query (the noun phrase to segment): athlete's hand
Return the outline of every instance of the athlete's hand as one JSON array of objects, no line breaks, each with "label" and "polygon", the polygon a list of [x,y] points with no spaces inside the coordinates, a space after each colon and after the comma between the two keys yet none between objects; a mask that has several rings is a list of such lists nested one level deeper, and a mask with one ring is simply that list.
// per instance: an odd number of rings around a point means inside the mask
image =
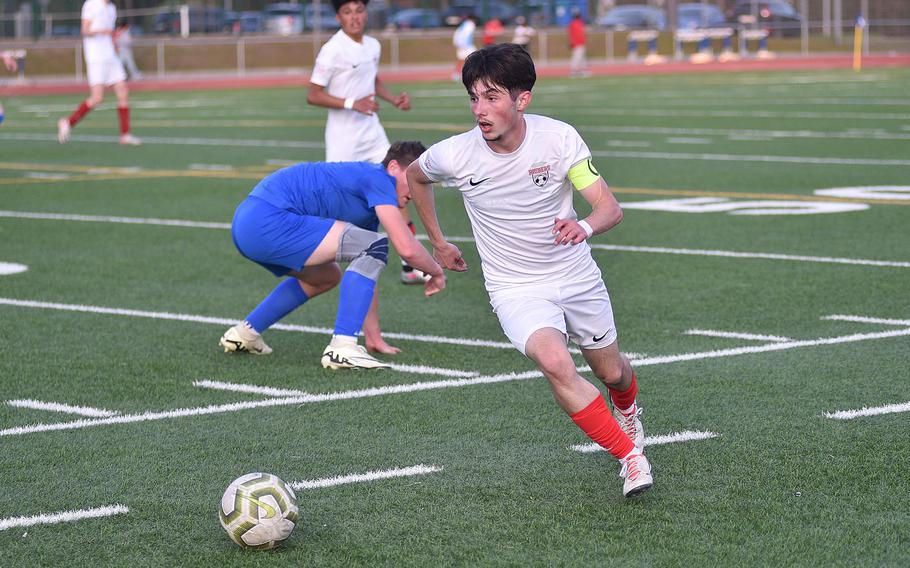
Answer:
[{"label": "athlete's hand", "polygon": [[376,102],[373,94],[372,94],[355,101],[353,105],[352,109],[363,114],[371,115],[379,110],[379,106]]},{"label": "athlete's hand", "polygon": [[447,242],[441,247],[434,247],[433,256],[443,268],[459,272],[465,272],[468,268],[459,248],[451,243]]},{"label": "athlete's hand", "polygon": [[411,108],[409,95],[405,91],[398,96],[394,98],[394,106],[400,110],[406,111]]},{"label": "athlete's hand", "polygon": [[430,280],[425,283],[425,288],[424,293],[426,297],[429,297],[444,290],[446,283],[446,279],[444,274],[437,276],[431,276]]},{"label": "athlete's hand", "polygon": [[398,348],[388,344],[380,337],[372,340],[368,338],[365,338],[366,347],[369,352],[386,354],[391,355],[398,354],[401,350]]},{"label": "athlete's hand", "polygon": [[553,243],[557,245],[575,245],[580,243],[587,239],[587,232],[580,226],[576,220],[570,219],[562,219],[556,218],[552,230],[552,234],[557,235]]}]

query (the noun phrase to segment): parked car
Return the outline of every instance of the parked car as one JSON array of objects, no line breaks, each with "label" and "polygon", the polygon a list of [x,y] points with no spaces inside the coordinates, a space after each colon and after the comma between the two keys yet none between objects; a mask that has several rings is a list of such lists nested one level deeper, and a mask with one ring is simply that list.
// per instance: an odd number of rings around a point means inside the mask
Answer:
[{"label": "parked car", "polygon": [[492,18],[497,18],[505,25],[511,25],[516,17],[521,14],[519,9],[500,0],[455,0],[442,14],[443,23],[447,26],[458,26],[466,15],[471,14],[476,16],[483,22]]},{"label": "parked car", "polygon": [[441,26],[442,22],[439,12],[435,10],[427,9],[413,8],[401,10],[393,14],[388,20],[389,24],[396,29],[436,28]]},{"label": "parked car", "polygon": [[281,35],[293,35],[302,33],[303,29],[303,6],[300,4],[288,3],[277,3],[267,5],[262,12],[264,23],[264,29],[267,33]]},{"label": "parked car", "polygon": [[619,31],[645,29],[662,31],[666,29],[666,13],[661,9],[647,5],[635,4],[628,4],[615,7],[607,12],[596,21],[597,25]]},{"label": "parked car", "polygon": [[338,30],[340,25],[336,18],[336,14],[332,4],[326,0],[319,4],[319,11],[316,10],[316,4],[308,4],[303,8],[304,30],[314,30],[317,26],[317,13],[318,15],[318,29],[323,30]]},{"label": "parked car", "polygon": [[225,16],[227,28],[236,33],[255,33],[264,31],[264,22],[262,12],[252,11],[236,12],[228,11]]},{"label": "parked car", "polygon": [[728,18],[729,22],[744,25],[755,25],[759,28],[768,30],[770,34],[778,36],[797,36],[801,34],[802,18],[792,6],[783,0],[738,0],[729,13]]},{"label": "parked car", "polygon": [[720,8],[713,4],[699,3],[682,3],[677,6],[677,18],[676,23],[677,29],[717,28],[726,26],[727,21],[726,16]]}]

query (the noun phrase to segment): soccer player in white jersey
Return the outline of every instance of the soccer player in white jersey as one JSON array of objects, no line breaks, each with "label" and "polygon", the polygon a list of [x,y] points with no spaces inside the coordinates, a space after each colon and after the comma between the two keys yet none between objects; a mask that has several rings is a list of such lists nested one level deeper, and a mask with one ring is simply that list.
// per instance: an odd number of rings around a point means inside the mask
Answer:
[{"label": "soccer player in white jersey", "polygon": [[[386,133],[379,120],[377,96],[403,111],[410,110],[410,99],[407,93],[393,95],[378,76],[381,47],[378,41],[365,33],[367,18],[366,6],[369,0],[332,0],[340,28],[321,48],[316,59],[308,91],[307,102],[312,105],[329,108],[325,132],[326,162],[355,161],[382,162],[390,145]],[[423,284],[429,279],[428,275],[402,262],[401,281],[406,284]],[[407,208],[401,212],[413,234],[417,233],[410,220]]]},{"label": "soccer player in white jersey", "polygon": [[[643,454],[644,436],[636,403],[637,383],[628,358],[619,351],[610,298],[586,240],[615,226],[623,216],[618,202],[592,164],[590,151],[573,126],[544,116],[524,114],[531,101],[536,74],[531,56],[517,44],[502,44],[485,47],[467,58],[462,75],[477,127],[433,145],[408,168],[408,183],[437,260],[444,268],[459,271],[468,269],[459,249],[445,239],[436,214],[431,183],[458,189],[462,194],[480,256],[486,289],[504,332],[516,348],[535,362],[548,380],[557,403],[586,434],[622,462],[623,492],[628,497],[652,487],[651,466]],[[594,374],[608,388],[613,408],[612,415],[599,388],[579,375],[567,345],[567,338],[577,344]],[[592,206],[591,215],[579,220],[572,204],[575,190]]]},{"label": "soccer player in white jersey", "polygon": [[86,0],[83,6],[81,16],[84,55],[87,67],[90,94],[68,118],[61,118],[58,122],[58,141],[65,144],[69,139],[71,130],[82,118],[103,101],[105,88],[112,86],[118,101],[118,112],[120,124],[120,145],[138,145],[142,142],[130,133],[128,89],[126,83],[126,73],[116,52],[112,38],[116,20],[116,7],[108,0]]}]

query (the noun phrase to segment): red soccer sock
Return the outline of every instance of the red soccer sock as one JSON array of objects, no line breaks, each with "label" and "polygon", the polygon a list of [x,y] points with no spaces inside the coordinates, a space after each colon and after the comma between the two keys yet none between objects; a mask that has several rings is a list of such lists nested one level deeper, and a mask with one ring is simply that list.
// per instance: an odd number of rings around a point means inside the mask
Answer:
[{"label": "red soccer sock", "polygon": [[572,420],[595,442],[606,449],[617,459],[623,459],[635,448],[634,444],[621,429],[609,411],[603,396],[599,394],[587,407],[571,416]]},{"label": "red soccer sock", "polygon": [[120,131],[121,135],[128,134],[130,130],[129,117],[129,107],[118,107],[118,111],[120,122]]},{"label": "red soccer sock", "polygon": [[629,409],[635,402],[638,390],[636,377],[633,370],[631,384],[625,391],[621,391],[608,387],[613,406],[621,411]]},{"label": "red soccer sock", "polygon": [[413,222],[409,221],[408,220],[407,225],[411,233],[416,236],[416,228]]},{"label": "red soccer sock", "polygon": [[68,119],[68,121],[71,127],[75,126],[85,115],[89,113],[93,109],[87,103],[83,101],[76,110],[72,113]]}]

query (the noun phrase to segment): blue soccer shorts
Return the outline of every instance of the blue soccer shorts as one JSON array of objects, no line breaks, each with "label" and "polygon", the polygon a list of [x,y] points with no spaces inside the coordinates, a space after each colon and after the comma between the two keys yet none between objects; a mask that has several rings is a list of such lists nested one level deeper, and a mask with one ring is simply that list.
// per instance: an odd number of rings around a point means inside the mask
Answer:
[{"label": "blue soccer shorts", "polygon": [[231,231],[234,244],[243,256],[259,264],[278,277],[286,275],[291,271],[300,271],[336,221],[332,219],[298,214],[275,206],[259,198],[250,196],[245,199],[237,208],[232,222]]}]

